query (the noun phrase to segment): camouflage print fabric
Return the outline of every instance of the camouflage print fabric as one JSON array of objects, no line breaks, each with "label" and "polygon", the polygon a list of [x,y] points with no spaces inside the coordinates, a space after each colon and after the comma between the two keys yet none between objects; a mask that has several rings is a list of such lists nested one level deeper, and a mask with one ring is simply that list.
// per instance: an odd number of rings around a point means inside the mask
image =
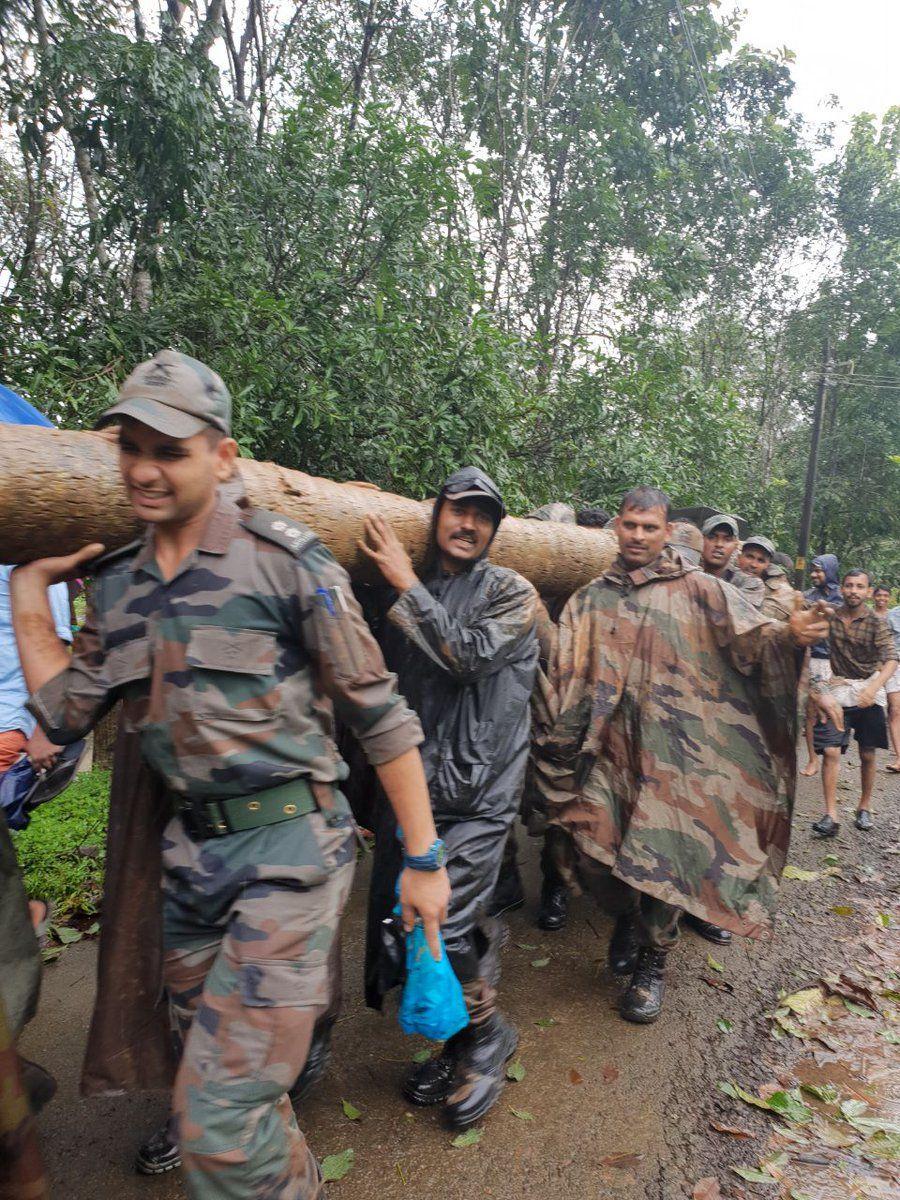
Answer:
[{"label": "camouflage print fabric", "polygon": [[328,817],[318,812],[285,823],[195,842],[176,816],[163,833],[165,981],[184,1051],[175,1086],[173,1104],[189,1195],[195,1200],[309,1200],[320,1195],[317,1165],[298,1128],[286,1093],[304,1066],[316,1018],[329,1009],[329,962],[354,873],[355,843],[349,807],[343,799]]},{"label": "camouflage print fabric", "polygon": [[334,745],[332,709],[353,730],[372,764],[388,762],[421,742],[420,724],[399,695],[350,589],[346,573],[311,533],[259,509],[244,513],[222,495],[200,543],[170,580],[164,581],[155,560],[152,536],[116,555],[96,575],[91,612],[75,641],[72,664],[32,697],[30,706],[53,742],[66,744],[84,735],[117,698],[122,698],[125,729],[140,731],[143,757],[174,793],[200,800],[247,795],[301,776],[324,783],[342,780],[348,772]]},{"label": "camouflage print fabric", "polygon": [[735,567],[727,567],[721,576],[717,576],[721,581],[729,584],[741,593],[744,598],[755,608],[761,609],[767,595],[765,585],[761,579],[742,571]]},{"label": "camouflage print fabric", "polygon": [[776,565],[770,565],[764,573],[762,579],[765,590],[765,594],[760,607],[763,616],[782,621],[788,620],[794,609],[796,593],[783,569]]},{"label": "camouflage print fabric", "polygon": [[802,656],[794,650],[787,625],[766,620],[732,588],[683,563],[676,552],[667,548],[653,565],[629,572],[621,561],[573,596],[563,612],[550,680],[550,709],[542,715],[537,738],[537,775],[552,821],[570,831],[578,851],[610,868],[614,876],[640,891],[739,934],[758,936],[769,926],[788,846],[796,773],[797,685]]},{"label": "camouflage print fabric", "polygon": [[548,830],[548,843],[552,860],[558,876],[568,888],[589,894],[607,914],[615,918],[630,913],[635,919],[638,941],[641,946],[670,950],[679,940],[679,923],[682,910],[628,884],[615,876],[610,868],[596,859],[578,851],[571,837],[559,826],[550,826]]}]

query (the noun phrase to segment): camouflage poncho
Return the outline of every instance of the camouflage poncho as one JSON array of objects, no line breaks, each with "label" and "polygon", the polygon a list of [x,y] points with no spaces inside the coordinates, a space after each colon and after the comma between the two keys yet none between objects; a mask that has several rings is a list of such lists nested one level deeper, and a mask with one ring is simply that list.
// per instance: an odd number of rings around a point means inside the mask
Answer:
[{"label": "camouflage poncho", "polygon": [[538,780],[552,823],[568,829],[579,851],[609,866],[614,875],[636,888],[741,935],[758,936],[769,923],[788,846],[795,780],[796,694],[801,656],[794,649],[787,625],[765,619],[733,589],[684,562],[668,547],[653,565],[629,572],[621,561],[573,596],[563,612],[547,690],[536,692]]}]

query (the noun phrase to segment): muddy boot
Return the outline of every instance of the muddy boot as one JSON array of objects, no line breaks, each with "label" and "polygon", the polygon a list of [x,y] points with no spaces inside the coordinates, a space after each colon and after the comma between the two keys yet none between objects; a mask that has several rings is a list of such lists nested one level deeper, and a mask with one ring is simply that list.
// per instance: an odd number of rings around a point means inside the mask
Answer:
[{"label": "muddy boot", "polygon": [[518,1031],[497,1011],[495,990],[479,980],[464,987],[471,1023],[458,1036],[458,1057],[451,1091],[446,1106],[447,1121],[451,1128],[462,1129],[479,1121],[497,1101],[504,1087],[506,1064],[515,1052],[518,1044]]},{"label": "muddy boot", "polygon": [[408,1101],[419,1106],[430,1106],[445,1101],[450,1094],[457,1060],[460,1034],[455,1035],[445,1043],[439,1055],[421,1064],[415,1064],[410,1068],[401,1085],[401,1092]]},{"label": "muddy boot", "polygon": [[331,1037],[334,1020],[323,1021],[315,1026],[306,1062],[300,1074],[288,1094],[293,1105],[306,1098],[313,1089],[325,1077],[331,1056]]},{"label": "muddy boot", "polygon": [[542,888],[540,905],[536,919],[536,923],[539,928],[546,931],[558,931],[564,928],[567,920],[568,890],[564,885],[546,880]]},{"label": "muddy boot", "polygon": [[616,921],[608,950],[608,960],[611,971],[617,975],[632,975],[636,968],[640,949],[637,934],[637,919],[634,913],[629,912],[619,916]]},{"label": "muddy boot", "polygon": [[726,946],[731,944],[733,940],[731,932],[686,912],[683,917],[683,922],[706,940],[720,946]]},{"label": "muddy boot", "polygon": [[642,947],[639,951],[637,965],[630,984],[621,1001],[620,1013],[623,1018],[631,1022],[645,1024],[654,1022],[660,1014],[665,988],[665,971],[667,951],[650,947]]}]

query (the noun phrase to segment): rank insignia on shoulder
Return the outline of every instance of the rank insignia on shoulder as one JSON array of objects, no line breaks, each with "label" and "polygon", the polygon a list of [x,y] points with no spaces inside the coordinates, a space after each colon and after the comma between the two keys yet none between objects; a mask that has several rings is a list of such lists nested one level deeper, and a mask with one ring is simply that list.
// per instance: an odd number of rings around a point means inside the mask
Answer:
[{"label": "rank insignia on shoulder", "polygon": [[294,553],[299,557],[310,546],[318,541],[317,535],[305,525],[293,522],[275,513],[262,509],[254,509],[243,519],[245,527],[260,536]]}]

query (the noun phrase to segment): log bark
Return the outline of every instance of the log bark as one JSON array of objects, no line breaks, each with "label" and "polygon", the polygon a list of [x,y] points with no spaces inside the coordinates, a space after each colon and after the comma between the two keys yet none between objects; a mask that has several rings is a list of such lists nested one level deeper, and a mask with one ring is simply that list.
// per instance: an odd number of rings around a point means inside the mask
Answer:
[{"label": "log bark", "polygon": [[[69,553],[92,541],[102,542],[109,551],[141,535],[119,476],[115,446],[96,434],[0,424],[0,562],[14,565],[40,557]],[[239,467],[250,503],[278,512],[313,529],[355,580],[373,582],[372,567],[357,548],[366,514],[379,514],[391,523],[418,568],[422,567],[429,541],[431,502],[414,501],[362,483],[338,483],[272,464],[242,458]],[[567,595],[605,571],[617,551],[614,537],[606,531],[511,517],[504,521],[489,555],[494,562],[520,572],[545,596]]]}]

